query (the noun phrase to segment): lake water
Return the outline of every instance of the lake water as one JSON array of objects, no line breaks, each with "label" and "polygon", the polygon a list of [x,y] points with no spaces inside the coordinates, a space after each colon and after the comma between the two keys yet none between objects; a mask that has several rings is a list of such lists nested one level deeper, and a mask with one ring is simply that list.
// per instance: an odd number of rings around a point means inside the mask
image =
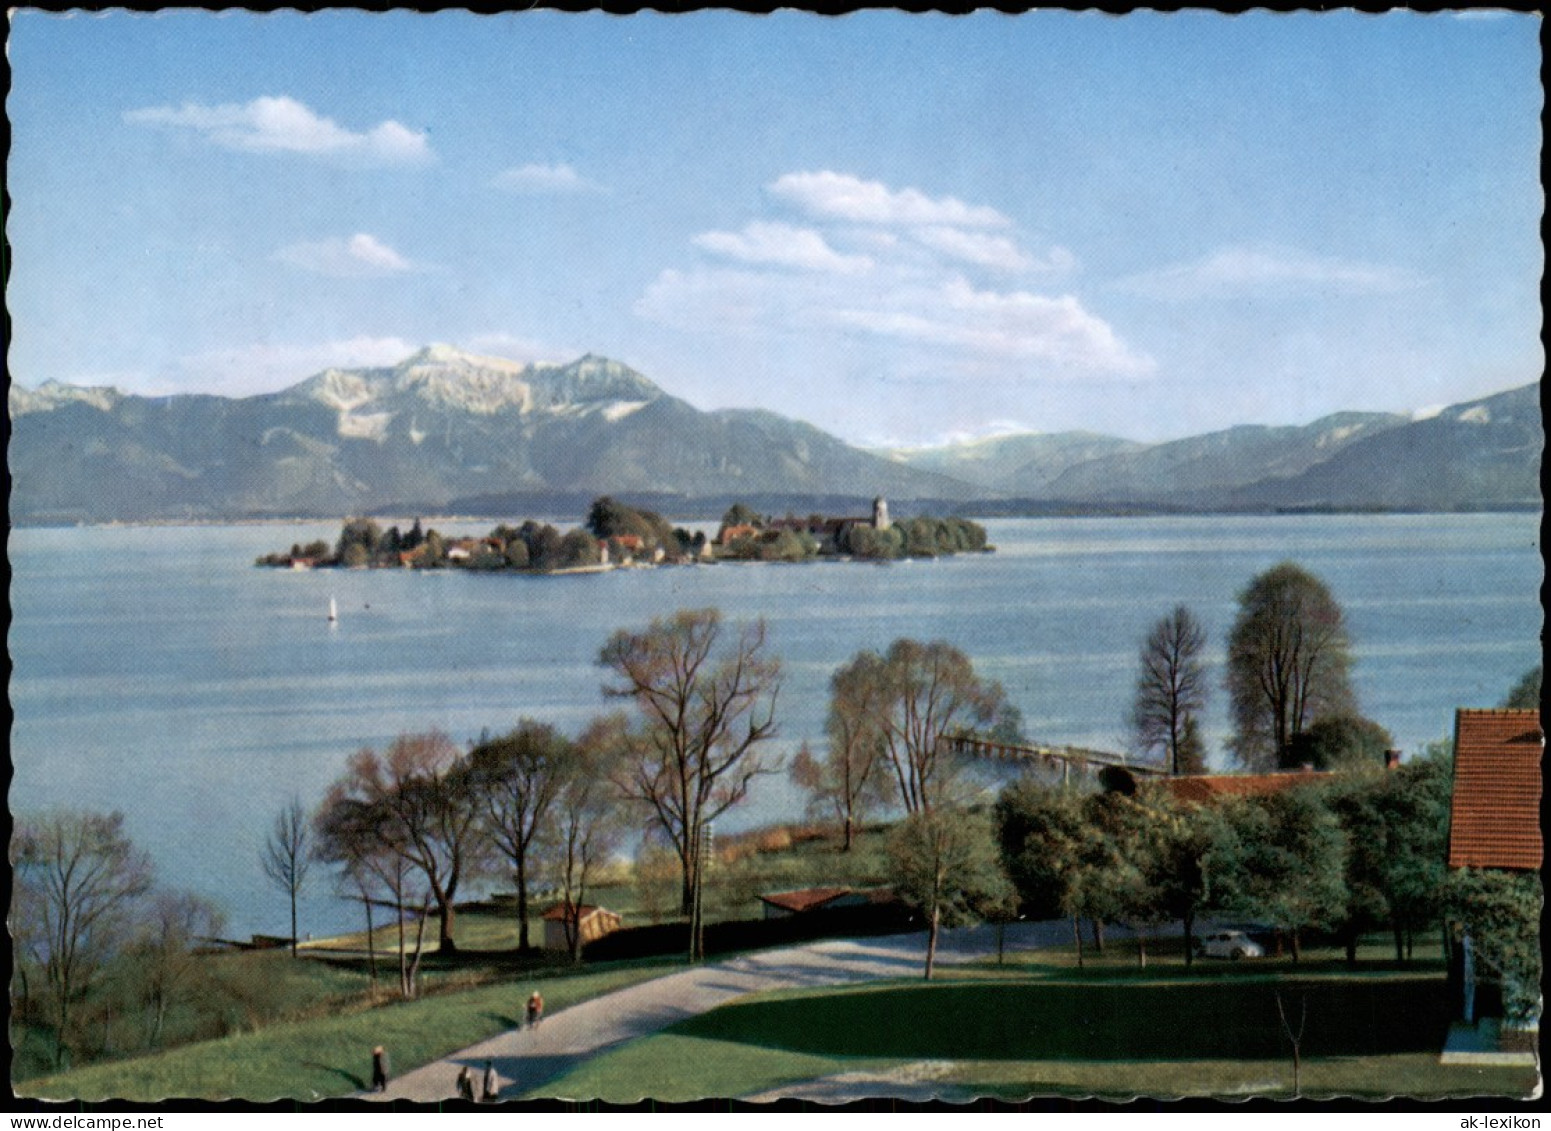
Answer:
[{"label": "lake water", "polygon": [[[21,529],[11,532],[12,811],[59,805],[124,810],[131,837],[153,855],[161,881],[217,898],[236,933],[285,932],[287,904],[262,878],[259,856],[272,817],[294,792],[313,806],[356,748],[383,745],[398,733],[440,728],[462,743],[531,715],[573,732],[605,705],[596,655],[610,633],[686,607],[718,606],[730,620],[765,616],[786,676],[779,703],[780,752],[821,740],[829,675],[860,648],[884,648],[897,636],[946,639],[968,653],[983,674],[1002,681],[1034,740],[1122,750],[1139,643],[1153,622],[1183,601],[1210,629],[1214,692],[1204,727],[1212,757],[1219,758],[1227,727],[1220,663],[1237,593],[1257,571],[1289,558],[1324,578],[1348,614],[1359,703],[1409,752],[1451,732],[1455,706],[1493,706],[1541,653],[1539,514],[1502,515],[1031,519],[986,522],[998,553],[898,564],[722,565],[559,577],[377,571],[296,572],[253,568],[256,555],[337,533],[337,524],[164,528]],[[774,777],[720,826],[729,830],[801,815],[802,798]],[[318,875],[301,928],[316,933],[355,926],[356,916]],[[325,622],[330,596],[339,604],[339,624]],[[447,531],[483,533],[488,522]]]}]

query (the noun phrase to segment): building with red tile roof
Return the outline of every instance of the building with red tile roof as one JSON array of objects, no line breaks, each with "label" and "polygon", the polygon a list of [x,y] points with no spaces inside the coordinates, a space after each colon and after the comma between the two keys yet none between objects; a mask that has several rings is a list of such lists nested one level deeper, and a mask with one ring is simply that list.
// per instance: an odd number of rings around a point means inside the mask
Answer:
[{"label": "building with red tile roof", "polygon": [[895,897],[891,889],[858,890],[845,887],[819,887],[762,895],[758,897],[764,905],[765,919],[780,918],[816,911],[890,903]]},{"label": "building with red tile roof", "polygon": [[1544,847],[1540,825],[1541,767],[1544,739],[1538,710],[1461,709],[1456,712],[1454,775],[1451,809],[1448,865],[1452,868],[1468,867],[1531,871],[1541,868]]},{"label": "building with red tile roof", "polygon": [[1161,779],[1162,784],[1176,800],[1196,804],[1209,804],[1229,797],[1262,796],[1277,793],[1296,786],[1313,784],[1330,780],[1334,775],[1328,772],[1306,770],[1301,771],[1254,774],[1179,775]]}]

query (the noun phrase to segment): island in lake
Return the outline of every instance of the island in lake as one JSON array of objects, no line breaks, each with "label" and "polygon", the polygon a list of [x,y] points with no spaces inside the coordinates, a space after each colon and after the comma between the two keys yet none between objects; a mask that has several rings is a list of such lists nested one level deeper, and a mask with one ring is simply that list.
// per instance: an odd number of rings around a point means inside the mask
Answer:
[{"label": "island in lake", "polygon": [[803,562],[822,558],[873,561],[944,556],[962,552],[991,552],[984,527],[968,519],[920,517],[891,520],[885,498],[875,498],[870,516],[788,515],[782,519],[761,515],[739,502],[725,513],[715,538],[674,526],[657,512],[630,506],[606,496],[594,500],[584,524],[568,531],[530,519],[517,526],[500,524],[483,537],[446,538],[417,519],[407,532],[365,516],[346,520],[336,545],[321,540],[260,557],[255,564],[279,568],[450,568],[538,573],[610,569],[616,567],[725,561]]}]

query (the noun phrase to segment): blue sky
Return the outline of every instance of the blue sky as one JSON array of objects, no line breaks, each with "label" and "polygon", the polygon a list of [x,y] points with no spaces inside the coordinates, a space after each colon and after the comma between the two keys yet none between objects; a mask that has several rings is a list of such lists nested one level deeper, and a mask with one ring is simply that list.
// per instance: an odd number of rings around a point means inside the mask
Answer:
[{"label": "blue sky", "polygon": [[51,379],[149,392],[255,393],[288,386],[329,365],[390,364],[430,341],[521,360],[614,356],[701,408],[765,407],[863,443],[1080,428],[1154,441],[1243,423],[1302,423],[1339,408],[1409,411],[1472,398],[1540,378],[1539,22],[1530,16],[1031,14],[810,16],[328,13],[62,16],[21,11],[11,26],[11,377],[29,386]]}]

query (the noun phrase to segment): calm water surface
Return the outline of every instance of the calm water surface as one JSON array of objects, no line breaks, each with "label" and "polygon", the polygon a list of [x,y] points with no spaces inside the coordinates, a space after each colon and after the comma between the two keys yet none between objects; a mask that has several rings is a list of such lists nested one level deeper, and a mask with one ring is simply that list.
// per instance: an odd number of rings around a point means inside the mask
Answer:
[{"label": "calm water surface", "polygon": [[[729,619],[767,617],[772,648],[784,661],[779,750],[821,739],[829,675],[860,648],[883,648],[898,635],[949,639],[1006,688],[1036,740],[1123,749],[1138,644],[1152,623],[1180,601],[1192,606],[1210,630],[1214,688],[1205,734],[1214,753],[1227,735],[1220,666],[1236,594],[1257,571],[1290,558],[1324,578],[1347,611],[1356,659],[1354,679],[1363,710],[1389,728],[1407,752],[1450,732],[1455,706],[1492,706],[1541,654],[1539,515],[1046,519],[987,522],[997,554],[895,564],[723,565],[550,578],[443,572],[262,570],[250,565],[258,554],[337,533],[337,524],[169,528],[25,529],[11,535],[12,811],[59,805],[124,810],[132,837],[155,857],[162,881],[213,896],[227,909],[233,933],[284,932],[287,905],[263,880],[258,860],[272,816],[294,792],[312,806],[354,750],[406,731],[440,728],[463,742],[531,715],[573,732],[604,707],[595,657],[610,633],[686,607],[719,606]],[[798,816],[803,802],[781,779],[766,779],[727,829]],[[315,933],[354,925],[354,915],[330,896],[320,875],[302,927]],[[326,624],[328,598],[337,599],[340,623]],[[490,524],[448,530],[482,534]]]}]

